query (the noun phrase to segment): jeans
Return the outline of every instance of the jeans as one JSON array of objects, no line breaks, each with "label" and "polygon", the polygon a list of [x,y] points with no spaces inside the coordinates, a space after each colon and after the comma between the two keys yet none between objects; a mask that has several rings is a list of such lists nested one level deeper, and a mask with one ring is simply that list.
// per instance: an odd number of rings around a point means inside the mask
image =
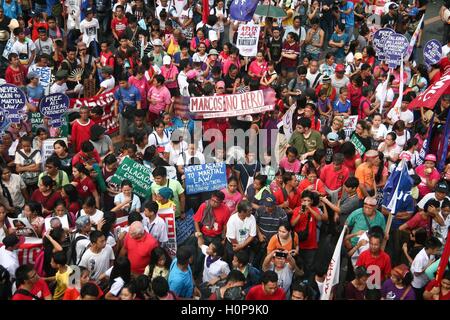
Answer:
[{"label": "jeans", "polygon": [[347,34],[349,43],[354,37],[354,26],[346,26],[345,29],[345,34]]},{"label": "jeans", "polygon": [[315,255],[317,250],[315,249],[300,249],[299,254],[300,258],[302,259],[304,272],[305,272],[305,278],[309,280],[312,280],[314,276],[315,272],[314,263]]}]

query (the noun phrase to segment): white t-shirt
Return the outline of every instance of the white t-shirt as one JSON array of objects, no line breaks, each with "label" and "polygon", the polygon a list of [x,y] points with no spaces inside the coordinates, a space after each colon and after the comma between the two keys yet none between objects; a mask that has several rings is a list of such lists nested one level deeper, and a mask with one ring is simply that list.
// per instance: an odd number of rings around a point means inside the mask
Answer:
[{"label": "white t-shirt", "polygon": [[146,146],[153,146],[151,145],[160,146],[164,146],[165,150],[166,153],[167,149],[166,149],[170,142],[170,138],[166,131],[164,130],[163,134],[163,138],[159,137],[157,133],[155,132],[150,133],[148,137],[148,145]]},{"label": "white t-shirt", "polygon": [[[173,3],[173,4],[175,7],[179,17],[182,12],[183,12],[183,9],[187,2],[187,0],[174,0]],[[190,15],[191,19],[192,17],[192,13]],[[192,12],[192,10],[190,11]]]},{"label": "white t-shirt", "polygon": [[[138,196],[133,194],[132,202],[130,211],[129,209],[128,211],[128,206],[123,208],[123,210],[131,212],[134,211],[140,211],[141,206],[141,202]],[[114,204],[117,205],[122,203],[125,199],[125,197],[123,193],[118,193],[114,198]]]},{"label": "white t-shirt", "polygon": [[444,222],[444,226],[439,225],[433,218],[432,223],[432,229],[433,235],[439,239],[442,243],[445,243],[447,238],[448,232],[448,228],[450,225],[450,215],[449,215],[444,219],[442,215],[442,213],[437,213],[443,218]]},{"label": "white t-shirt", "polygon": [[77,241],[75,247],[76,253],[76,257],[77,257],[75,262],[77,263],[79,262],[82,255],[86,251],[88,246],[90,245],[90,241],[88,236],[78,233],[77,233],[75,237],[76,240],[79,237],[84,237],[84,239],[81,239]]},{"label": "white t-shirt", "polygon": [[[90,216],[90,220],[91,224],[98,224],[98,223],[103,217],[104,213],[101,211],[97,209],[96,210],[95,214]],[[80,216],[84,216],[87,215],[83,208],[80,212]]]},{"label": "white t-shirt", "polygon": [[358,239],[357,243],[362,240],[366,240],[368,242],[363,246],[362,246],[355,251],[351,258],[352,264],[354,268],[356,267],[356,263],[360,254],[365,251],[369,249],[369,242],[368,231],[367,231],[361,235]]},{"label": "white t-shirt", "polygon": [[107,244],[104,249],[99,253],[93,253],[90,247],[83,256],[79,265],[86,268],[90,271],[90,278],[96,280],[100,277],[100,275],[106,272],[110,267],[110,261],[115,259],[114,254],[112,248]]},{"label": "white t-shirt", "polygon": [[[393,108],[388,112],[387,117],[394,123],[399,120],[403,120],[405,123],[406,124],[412,124],[414,120],[414,116],[412,111],[408,110],[404,111],[397,110],[396,108]],[[392,128],[392,126],[390,126],[390,131]]]},{"label": "white t-shirt", "polygon": [[68,14],[68,19],[67,26],[68,30],[77,29],[81,28],[80,27],[80,17],[82,0],[66,0],[65,2],[65,6],[69,8],[67,8]]},{"label": "white t-shirt", "polygon": [[10,178],[9,182],[3,181],[4,186],[9,190],[13,204],[14,206],[22,208],[25,204],[25,199],[21,191],[22,190],[27,188],[22,178],[17,174],[12,174],[11,173]]},{"label": "white t-shirt", "polygon": [[387,128],[386,127],[382,122],[379,127],[380,128],[374,128],[372,125],[371,129],[371,133],[374,139],[385,138],[388,132]]},{"label": "white t-shirt", "polygon": [[[31,63],[30,59],[32,54],[36,49],[36,47],[34,43],[31,39],[27,38],[26,38],[24,43],[21,42],[17,40],[13,45],[11,51],[13,53],[17,53],[15,54],[19,55],[19,60],[22,62],[20,63],[24,62]],[[23,58],[20,56],[24,54]]]},{"label": "white t-shirt", "polygon": [[[417,205],[420,209],[424,209],[425,204],[431,199],[433,199],[437,200],[435,194],[436,194],[434,191],[433,193],[429,193],[425,195],[422,199],[422,200],[419,201]],[[444,197],[450,201],[450,197],[446,196],[448,197]],[[440,200],[440,205],[442,205],[443,199],[441,202]]]},{"label": "white t-shirt", "polygon": [[206,63],[208,57],[206,53],[202,56],[197,52],[193,54],[192,61],[195,62],[201,62]]},{"label": "white t-shirt", "polygon": [[152,235],[155,239],[159,241],[160,244],[168,242],[168,229],[167,225],[163,219],[161,217],[157,216],[154,221],[150,223],[149,218],[148,218],[144,216],[144,220],[143,221],[144,227],[148,233]]},{"label": "white t-shirt", "polygon": [[[383,83],[380,83],[377,87],[375,91],[375,96],[377,101],[381,102],[383,98],[383,94],[382,86],[383,88]],[[391,102],[392,102],[394,98],[394,92],[392,88],[388,88],[387,93],[384,101],[386,102],[384,103]]]},{"label": "white t-shirt", "polygon": [[169,165],[174,166],[172,165],[176,165],[181,154],[186,153],[188,149],[188,145],[187,142],[183,141],[181,141],[177,149],[174,149],[172,143],[168,143],[170,144],[166,146],[166,152],[170,153],[169,154]]},{"label": "white t-shirt", "polygon": [[36,50],[36,55],[43,54],[43,53],[51,56],[53,51],[53,43],[52,39],[48,38],[47,39],[46,41],[42,41],[42,40],[38,38],[34,43]]},{"label": "white t-shirt", "polygon": [[[125,13],[132,13],[132,8],[130,4],[131,3],[127,3],[124,5],[125,11]],[[113,7],[113,12],[116,12],[116,7],[121,4],[118,1]]]},{"label": "white t-shirt", "polygon": [[[322,75],[319,70],[314,74],[310,73],[310,70],[308,69],[306,77],[309,81],[311,87],[316,88],[318,84],[320,84],[322,76]],[[320,75],[320,76],[317,75],[321,74]]]},{"label": "white t-shirt", "polygon": [[[25,163],[25,159],[21,156],[19,152],[16,152],[15,154],[15,158],[14,162],[15,164],[24,165]],[[38,152],[36,152],[33,158],[35,164],[40,164],[42,161],[41,154],[39,150]],[[24,150],[25,149],[20,149],[21,152],[27,156],[31,156],[35,151],[35,149],[31,149],[31,151],[28,155]]]},{"label": "white t-shirt", "polygon": [[201,249],[203,254],[205,255],[204,266],[202,282],[208,282],[213,279],[218,277],[223,274],[229,275],[230,269],[227,263],[221,259],[216,260],[215,262],[211,263],[209,267],[207,267],[206,261],[209,256],[207,255],[206,251],[208,247],[209,246],[203,245],[202,245]]},{"label": "white t-shirt", "polygon": [[11,280],[15,279],[15,273],[17,269],[19,266],[19,262],[17,253],[6,250],[5,246],[0,247],[0,265],[1,265],[6,269],[7,269],[10,275]]},{"label": "white t-shirt", "polygon": [[65,92],[69,90],[68,89],[67,84],[65,82],[61,85],[59,85],[56,81],[50,88],[50,94],[57,93],[67,93]]},{"label": "white t-shirt", "polygon": [[283,289],[286,293],[288,295],[289,295],[290,289],[292,283],[293,275],[293,271],[288,263],[285,263],[285,264],[284,268],[279,270],[275,268],[274,264],[272,262],[269,269],[277,273],[278,277],[278,286]]},{"label": "white t-shirt", "polygon": [[[413,280],[411,284],[413,287],[418,289],[422,288],[427,284],[429,280],[427,276],[424,271],[425,268],[429,261],[435,257],[432,254],[429,258],[426,252],[424,247],[418,254],[417,254],[413,261],[411,265],[411,271],[413,274]],[[422,273],[419,275],[415,274],[417,273]]]},{"label": "white t-shirt", "polygon": [[233,213],[235,214],[231,215],[227,223],[227,230],[226,237],[230,240],[236,240],[240,244],[246,241],[250,237],[256,237],[256,218],[252,215],[244,219],[244,222],[239,218],[238,213]]},{"label": "white t-shirt", "polygon": [[331,82],[332,86],[336,89],[336,99],[340,99],[339,98],[340,89],[343,87],[346,87],[350,81],[348,77],[344,75],[342,79],[339,79],[335,76],[337,75],[332,75],[331,78]]},{"label": "white t-shirt", "polygon": [[98,42],[97,31],[99,28],[99,23],[97,19],[96,18],[92,18],[91,22],[85,19],[80,23],[80,30],[83,36],[82,40],[88,47],[92,41],[94,40]]}]

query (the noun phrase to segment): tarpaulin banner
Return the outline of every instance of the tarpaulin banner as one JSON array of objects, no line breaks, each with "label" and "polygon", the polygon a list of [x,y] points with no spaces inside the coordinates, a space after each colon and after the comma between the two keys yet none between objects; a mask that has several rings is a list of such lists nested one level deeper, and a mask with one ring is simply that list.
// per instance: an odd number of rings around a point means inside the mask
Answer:
[{"label": "tarpaulin banner", "polygon": [[70,99],[70,108],[79,108],[82,106],[86,106],[90,109],[99,106],[103,108],[103,111],[102,122],[99,124],[107,129],[106,134],[111,134],[117,131],[119,127],[118,117],[113,115],[114,96],[115,88],[105,93],[89,98],[80,98]]},{"label": "tarpaulin banner", "polygon": [[176,258],[177,246],[176,228],[175,221],[175,213],[173,209],[174,208],[167,208],[165,209],[159,209],[157,213],[159,217],[161,217],[165,222],[167,226],[168,230],[168,239],[167,248],[169,253],[172,258]]},{"label": "tarpaulin banner", "polygon": [[274,110],[275,104],[275,91],[272,89],[267,89],[263,90],[257,90],[239,94],[219,95],[212,96],[192,97],[190,99],[190,112],[195,113],[204,118],[204,119],[209,118],[232,117],[265,112]]},{"label": "tarpaulin banner", "polygon": [[441,96],[445,93],[447,89],[450,85],[450,69],[448,69],[441,78],[423,92],[418,95],[409,105],[409,109],[414,109],[424,107],[429,109],[433,109],[439,100]]}]

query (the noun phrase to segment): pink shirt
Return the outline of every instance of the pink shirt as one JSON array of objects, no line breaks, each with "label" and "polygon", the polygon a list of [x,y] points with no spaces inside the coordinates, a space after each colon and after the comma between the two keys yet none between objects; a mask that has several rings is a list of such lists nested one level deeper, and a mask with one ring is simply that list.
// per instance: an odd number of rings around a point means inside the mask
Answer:
[{"label": "pink shirt", "polygon": [[234,62],[229,59],[227,59],[223,61],[223,65],[222,70],[224,75],[227,75],[229,69],[232,64],[236,65],[239,70],[240,68],[240,62],[238,61]]},{"label": "pink shirt", "polygon": [[229,193],[228,189],[226,188],[225,188],[221,190],[225,195],[225,198],[223,203],[227,206],[230,211],[230,212],[232,215],[235,211],[236,213],[236,208],[239,203],[242,199],[243,197],[241,193],[237,192],[236,192],[233,194]]},{"label": "pink shirt", "polygon": [[171,102],[171,95],[168,89],[164,85],[158,88],[157,89],[154,85],[148,90],[148,94],[147,96],[149,100],[151,99],[156,100],[156,104],[149,103],[149,110],[151,113],[158,114],[162,111],[164,111],[167,104],[168,106]]},{"label": "pink shirt", "polygon": [[148,90],[150,89],[150,86],[145,76],[140,79],[141,80],[138,79],[134,76],[133,76],[129,78],[129,82],[130,84],[135,86],[139,91],[141,96],[141,99],[142,109],[145,109],[147,105],[147,98],[146,100]]},{"label": "pink shirt", "polygon": [[[164,77],[166,80],[167,81],[163,84],[169,89],[173,89],[178,87],[177,76],[179,72],[177,67],[172,64],[168,67],[165,65],[164,64],[161,68],[161,73]],[[170,82],[168,80],[172,78],[176,79],[175,80]]]},{"label": "pink shirt", "polygon": [[267,69],[267,62],[263,61],[263,62],[260,66],[257,61],[258,60],[255,60],[250,63],[249,70],[247,71],[254,73],[252,74],[256,74],[256,77],[262,77],[264,73]]},{"label": "pink shirt", "polygon": [[279,167],[284,169],[286,172],[299,173],[301,166],[301,162],[297,159],[292,163],[289,162],[286,156],[280,160]]},{"label": "pink shirt", "polygon": [[[421,178],[421,182],[418,186],[419,191],[419,195],[422,197],[429,193],[433,192],[426,184],[426,179],[425,170],[426,168],[424,164],[422,164],[416,168],[416,174]],[[440,175],[436,168],[435,167],[429,177],[429,179],[434,180],[438,180],[440,179]]]}]

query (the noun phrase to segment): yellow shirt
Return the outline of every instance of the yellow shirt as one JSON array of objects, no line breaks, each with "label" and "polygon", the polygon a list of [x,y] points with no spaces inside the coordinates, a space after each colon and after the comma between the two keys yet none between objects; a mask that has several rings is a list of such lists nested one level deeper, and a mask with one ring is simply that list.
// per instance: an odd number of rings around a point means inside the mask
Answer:
[{"label": "yellow shirt", "polygon": [[294,14],[294,10],[290,8],[286,8],[285,10],[287,15],[282,21],[282,26],[284,27],[293,26]]},{"label": "yellow shirt", "polygon": [[54,300],[60,300],[63,298],[65,291],[67,288],[69,284],[69,277],[70,275],[73,271],[69,266],[66,271],[67,272],[61,273],[58,270],[55,275],[56,282],[56,286],[55,291],[53,297]]},{"label": "yellow shirt", "polygon": [[175,212],[176,212],[176,205],[173,201],[169,200],[168,201],[166,204],[161,204],[161,203],[157,201],[157,203],[159,207],[159,209],[167,209],[172,207]]}]

